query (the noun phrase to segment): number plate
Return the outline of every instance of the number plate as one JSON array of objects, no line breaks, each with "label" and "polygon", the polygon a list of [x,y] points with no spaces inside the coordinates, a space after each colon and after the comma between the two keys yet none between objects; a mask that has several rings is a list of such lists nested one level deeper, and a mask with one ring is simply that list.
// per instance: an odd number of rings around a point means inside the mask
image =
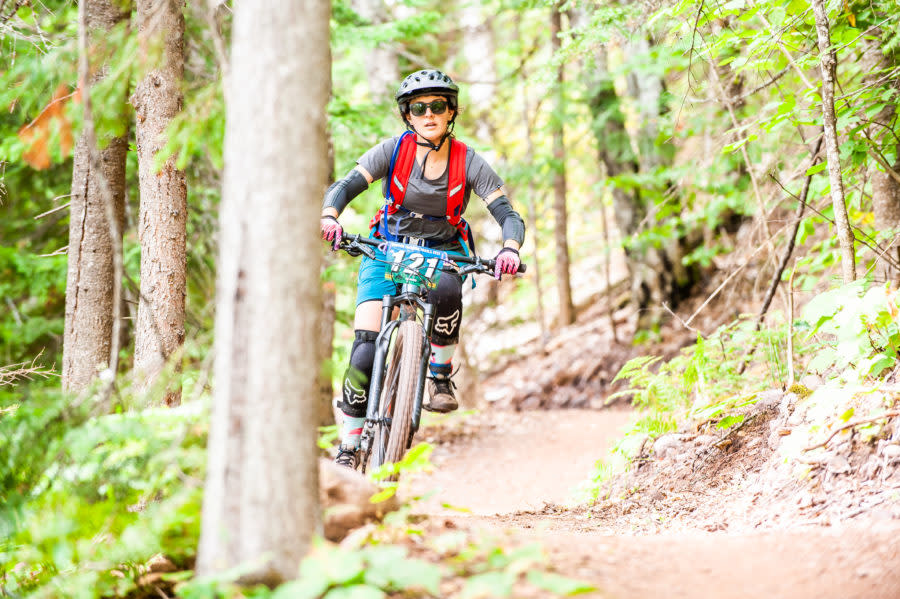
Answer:
[{"label": "number plate", "polygon": [[440,277],[442,265],[447,259],[447,253],[429,248],[393,242],[388,242],[383,249],[390,266],[385,270],[385,278],[399,284],[406,283],[423,285],[430,289],[435,288]]}]

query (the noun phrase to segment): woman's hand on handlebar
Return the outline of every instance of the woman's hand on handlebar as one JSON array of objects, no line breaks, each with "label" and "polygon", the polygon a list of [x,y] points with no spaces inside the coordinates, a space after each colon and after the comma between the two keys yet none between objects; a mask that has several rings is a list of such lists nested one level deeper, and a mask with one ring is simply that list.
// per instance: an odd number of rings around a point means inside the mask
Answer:
[{"label": "woman's hand on handlebar", "polygon": [[337,218],[331,215],[323,215],[320,219],[320,228],[323,240],[332,241],[332,251],[337,251],[339,248],[343,234],[343,229]]},{"label": "woman's hand on handlebar", "polygon": [[498,253],[495,258],[495,264],[494,275],[495,279],[501,279],[502,274],[514,274],[518,272],[521,262],[518,251],[511,247],[503,247]]},{"label": "woman's hand on handlebar", "polygon": [[[512,248],[505,248],[497,254],[497,260],[486,259],[475,256],[449,255],[448,260],[457,264],[458,272],[463,275],[475,273],[497,276],[504,273],[509,274],[526,273],[526,265],[521,263],[517,251]],[[352,256],[363,254],[376,260],[375,248],[381,247],[385,242],[381,239],[374,239],[355,234],[346,234],[342,229],[335,239],[337,249],[342,249]],[[504,270],[498,270],[502,259],[507,263]],[[323,238],[329,239],[325,235],[323,227]]]}]

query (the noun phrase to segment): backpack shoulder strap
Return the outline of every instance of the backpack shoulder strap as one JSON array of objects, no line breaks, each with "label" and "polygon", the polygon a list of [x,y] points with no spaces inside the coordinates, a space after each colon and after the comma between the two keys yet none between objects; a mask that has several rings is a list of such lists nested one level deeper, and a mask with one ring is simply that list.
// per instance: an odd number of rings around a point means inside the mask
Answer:
[{"label": "backpack shoulder strap", "polygon": [[467,145],[452,138],[450,148],[448,182],[447,217],[451,225],[456,226],[460,223],[466,184],[465,167],[466,163]]},{"label": "backpack shoulder strap", "polygon": [[395,212],[402,203],[405,196],[407,185],[415,159],[416,151],[415,136],[408,130],[399,139],[395,148],[388,174],[390,178],[388,189],[389,195],[386,199],[390,212]]}]

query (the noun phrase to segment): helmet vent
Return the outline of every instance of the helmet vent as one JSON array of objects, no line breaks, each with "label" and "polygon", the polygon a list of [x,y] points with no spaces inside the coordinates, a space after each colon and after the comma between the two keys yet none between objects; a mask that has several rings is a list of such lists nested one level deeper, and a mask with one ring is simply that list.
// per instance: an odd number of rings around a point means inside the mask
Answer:
[{"label": "helmet vent", "polygon": [[412,73],[403,80],[396,94],[395,98],[402,108],[406,101],[418,95],[431,94],[447,96],[451,106],[455,111],[459,87],[444,73],[435,69],[428,69]]}]

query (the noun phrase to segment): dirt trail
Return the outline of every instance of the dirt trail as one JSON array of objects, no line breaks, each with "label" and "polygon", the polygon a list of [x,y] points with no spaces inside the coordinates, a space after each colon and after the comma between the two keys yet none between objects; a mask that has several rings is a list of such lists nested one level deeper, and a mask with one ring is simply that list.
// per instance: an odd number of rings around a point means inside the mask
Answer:
[{"label": "dirt trail", "polygon": [[[523,542],[538,539],[547,549],[552,565],[560,572],[592,583],[601,590],[588,596],[613,599],[643,597],[709,599],[752,598],[900,598],[900,523],[893,519],[854,522],[846,525],[780,529],[757,532],[684,531],[656,534],[636,534],[627,526],[601,526],[585,518],[583,511],[560,508],[572,495],[572,490],[590,474],[594,461],[612,445],[631,415],[626,411],[563,410],[482,414],[424,432],[437,445],[431,461],[436,465],[434,473],[417,475],[403,485],[406,497],[435,493],[419,505],[418,510],[470,530],[505,531]],[[449,509],[444,504],[469,510]]]},{"label": "dirt trail", "polygon": [[[420,509],[431,514],[461,514],[460,509],[470,510],[471,515],[491,515],[541,509],[545,503],[562,504],[568,501],[578,485],[588,479],[598,456],[604,454],[618,438],[632,414],[630,410],[593,411],[589,410],[561,410],[557,411],[501,412],[477,416],[459,424],[461,436],[450,434],[449,443],[441,443],[431,458],[436,471],[426,477],[417,478],[409,491],[415,495],[435,494],[420,504]],[[444,431],[436,434],[438,440],[446,436]],[[459,509],[443,509],[442,503]]]}]

